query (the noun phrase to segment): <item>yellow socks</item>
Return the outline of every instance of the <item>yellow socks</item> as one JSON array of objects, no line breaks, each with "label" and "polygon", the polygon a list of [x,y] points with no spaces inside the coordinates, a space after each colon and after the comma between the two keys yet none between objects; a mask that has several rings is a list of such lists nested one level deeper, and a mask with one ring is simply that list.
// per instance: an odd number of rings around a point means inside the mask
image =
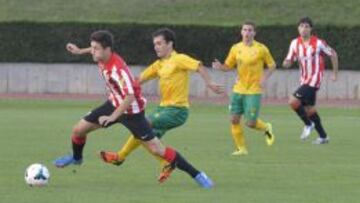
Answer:
[{"label": "yellow socks", "polygon": [[256,124],[255,129],[263,132],[267,131],[267,127],[266,123],[259,119],[258,118]]},{"label": "yellow socks", "polygon": [[[122,148],[122,149],[118,151],[118,153],[119,159],[123,160],[124,159],[133,151],[139,146],[141,145],[141,141],[137,139],[132,135],[128,138],[128,139],[126,143]],[[162,158],[154,154],[148,149],[144,146],[143,147],[148,150],[148,152],[154,156],[160,163],[161,164],[161,168],[166,165],[168,165],[168,162]]]},{"label": "yellow socks", "polygon": [[118,155],[120,160],[124,159],[134,150],[141,144],[141,141],[137,139],[133,136],[131,135],[128,139],[126,143],[122,148],[122,149],[118,151]]},{"label": "yellow socks", "polygon": [[245,141],[244,137],[243,130],[240,124],[235,124],[237,125],[232,124],[231,126],[231,130],[234,141],[238,150],[239,149],[245,148]]}]

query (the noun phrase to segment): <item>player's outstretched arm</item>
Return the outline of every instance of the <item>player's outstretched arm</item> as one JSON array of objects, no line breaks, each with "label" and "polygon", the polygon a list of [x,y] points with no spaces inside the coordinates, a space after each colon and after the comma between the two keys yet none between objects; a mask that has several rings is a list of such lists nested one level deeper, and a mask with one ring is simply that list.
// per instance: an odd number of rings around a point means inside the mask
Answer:
[{"label": "player's outstretched arm", "polygon": [[223,72],[229,71],[232,69],[226,66],[226,65],[221,63],[218,59],[214,59],[214,61],[212,63],[212,68],[218,70],[225,71]]},{"label": "player's outstretched arm", "polygon": [[332,65],[333,70],[333,74],[331,79],[334,81],[338,80],[337,79],[338,69],[338,57],[337,52],[333,49],[332,48],[332,53],[330,57]]},{"label": "player's outstretched arm", "polygon": [[84,48],[80,48],[76,45],[72,43],[67,43],[66,48],[66,50],[75,55],[91,54],[89,53],[91,53],[91,49],[90,47]]},{"label": "player's outstretched arm", "polygon": [[128,94],[123,101],[119,107],[115,109],[115,111],[109,116],[103,116],[99,117],[99,122],[101,126],[106,127],[111,123],[116,121],[126,110],[127,109],[130,107],[131,103],[135,100],[135,96],[132,94]]},{"label": "player's outstretched arm", "polygon": [[292,66],[293,62],[290,60],[285,59],[282,64],[283,67],[286,68],[290,68]]},{"label": "player's outstretched arm", "polygon": [[269,67],[265,70],[260,82],[261,87],[264,88],[267,80],[268,80],[275,70],[276,66],[276,64],[273,65]]},{"label": "player's outstretched arm", "polygon": [[158,77],[157,71],[159,68],[159,62],[157,61],[155,62],[149,66],[140,74],[139,78],[136,79],[140,85],[141,85],[150,80],[154,79]]},{"label": "player's outstretched arm", "polygon": [[211,77],[207,69],[207,68],[202,65],[200,65],[198,69],[198,72],[204,81],[207,87],[213,91],[214,93],[218,94],[222,94],[224,91],[224,89],[222,85],[217,84],[213,82],[212,81]]}]

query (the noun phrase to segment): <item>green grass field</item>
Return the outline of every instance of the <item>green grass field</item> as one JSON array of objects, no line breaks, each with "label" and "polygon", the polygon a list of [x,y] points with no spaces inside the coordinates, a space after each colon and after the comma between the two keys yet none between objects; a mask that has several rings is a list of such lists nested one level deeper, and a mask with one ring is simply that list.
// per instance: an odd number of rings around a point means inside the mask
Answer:
[{"label": "green grass field", "polygon": [[[121,167],[103,164],[98,158],[96,152],[102,149],[114,150],[125,141],[128,134],[124,128],[119,126],[93,133],[90,137],[85,152],[85,161],[82,166],[59,169],[52,166],[52,160],[60,155],[70,152],[69,136],[73,124],[93,107],[97,106],[101,102],[89,101],[44,101],[0,100],[0,203],[44,202],[61,203],[136,202],[140,203],[169,202],[174,203],[207,202],[303,202],[319,203],[344,202],[358,202],[360,198],[358,191],[360,184],[359,144],[360,140],[360,108],[320,108],[324,124],[331,137],[330,145],[314,146],[310,142],[303,143],[299,141],[299,134],[302,128],[301,123],[286,106],[265,106],[262,111],[262,119],[272,121],[277,137],[274,147],[267,147],[260,133],[246,129],[247,142],[249,147],[249,155],[244,157],[229,156],[233,149],[233,145],[230,133],[226,106],[212,105],[193,105],[189,119],[185,126],[168,133],[164,138],[165,142],[175,147],[198,167],[207,172],[215,181],[216,187],[209,191],[201,189],[186,174],[176,171],[168,182],[160,186],[156,180],[158,173],[158,163],[142,149],[135,151]],[[32,188],[26,185],[23,178],[25,168],[36,161],[47,165],[51,173],[51,182],[46,188]],[[314,132],[312,139],[316,138]]]},{"label": "green grass field", "polygon": [[13,21],[22,20],[42,22],[61,22],[65,21],[96,22],[136,22],[143,23],[188,24],[231,25],[239,25],[244,19],[252,19],[261,25],[271,25],[282,24],[291,25],[295,24],[300,17],[307,15],[312,16],[317,24],[344,25],[359,25],[360,11],[359,1],[355,0],[346,0],[342,1],[332,0],[320,0],[316,1],[310,0],[293,1],[279,0],[198,0],[154,0],[150,1],[146,0],[79,0],[18,0],[14,1],[4,0],[0,0],[0,21]]}]

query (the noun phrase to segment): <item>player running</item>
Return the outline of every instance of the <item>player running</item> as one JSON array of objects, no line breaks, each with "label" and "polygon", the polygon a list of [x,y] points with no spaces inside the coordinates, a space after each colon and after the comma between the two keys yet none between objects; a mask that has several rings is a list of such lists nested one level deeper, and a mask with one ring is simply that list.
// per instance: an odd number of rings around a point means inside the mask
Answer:
[{"label": "player running", "polygon": [[109,98],[104,104],[93,110],[77,123],[73,129],[72,136],[72,144],[73,154],[64,156],[59,158],[54,161],[55,166],[60,167],[65,167],[71,164],[81,164],[83,160],[83,151],[86,141],[87,135],[91,132],[103,127],[106,128],[116,123],[120,123],[126,127],[145,147],[153,153],[169,162],[171,167],[176,167],[186,172],[203,188],[211,188],[213,183],[204,172],[200,172],[189,163],[176,151],[170,147],[165,147],[161,142],[154,134],[152,129],[145,118],[144,111],[146,101],[142,95],[140,86],[134,79],[123,59],[113,51],[113,37],[111,33],[107,31],[96,31],[90,36],[91,46],[91,53],[94,61],[98,63],[100,72],[106,83],[106,86],[109,93]]},{"label": "player running", "polygon": [[288,68],[296,61],[298,62],[301,74],[300,81],[300,86],[289,99],[289,103],[291,107],[305,124],[302,134],[300,136],[301,140],[306,140],[310,135],[313,128],[315,128],[319,135],[319,137],[312,144],[325,144],[329,142],[329,138],[326,133],[323,127],[319,116],[315,107],[316,101],[316,94],[320,87],[325,68],[324,55],[326,55],[330,57],[333,69],[333,74],[331,78],[335,82],[337,78],[338,68],[338,59],[336,51],[326,44],[326,42],[311,33],[313,26],[312,20],[308,17],[304,17],[299,20],[298,27],[299,36],[291,41],[290,47],[287,55],[283,63],[284,67]]},{"label": "player running", "polygon": [[[216,59],[212,64],[213,68],[225,71],[229,71],[236,68],[237,72],[237,80],[234,86],[229,107],[231,115],[231,132],[236,145],[236,149],[231,155],[244,155],[248,154],[247,148],[245,142],[243,128],[241,124],[241,117],[244,115],[248,127],[264,132],[267,145],[270,146],[274,143],[274,135],[272,131],[272,126],[270,123],[266,123],[258,118],[260,109],[262,90],[265,85],[266,80],[268,79],[275,69],[276,65],[268,49],[265,45],[254,40],[256,33],[256,27],[254,23],[246,20],[241,27],[242,41],[233,45],[230,50],[224,64],[223,64]],[[268,68],[264,73],[265,66]]]},{"label": "player running", "polygon": [[[177,53],[175,50],[176,40],[175,33],[171,30],[167,28],[163,28],[154,32],[152,36],[155,51],[159,59],[154,62],[142,72],[139,79],[139,83],[142,84],[150,80],[159,79],[159,85],[161,101],[159,106],[156,107],[155,111],[147,116],[149,122],[152,127],[156,137],[161,138],[168,131],[184,124],[188,118],[189,110],[189,87],[190,73],[195,71],[199,73],[208,88],[218,94],[223,93],[223,87],[212,82],[207,70],[200,61],[196,60],[185,54]],[[130,153],[140,146],[141,141],[132,136],[130,136],[125,145],[117,152],[103,152],[102,157],[104,161],[112,164],[119,165],[128,157]],[[162,171],[158,181],[163,182],[170,176],[173,168],[168,166],[167,162],[162,161]],[[75,44],[69,44],[69,52],[76,54],[83,54],[88,52],[87,48],[83,49],[79,49]]]}]

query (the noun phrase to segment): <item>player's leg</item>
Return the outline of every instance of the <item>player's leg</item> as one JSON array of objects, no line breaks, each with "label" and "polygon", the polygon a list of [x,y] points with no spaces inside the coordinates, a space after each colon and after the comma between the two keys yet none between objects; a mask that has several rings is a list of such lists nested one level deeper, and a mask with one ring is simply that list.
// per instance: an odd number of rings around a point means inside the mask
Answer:
[{"label": "player's leg", "polygon": [[148,148],[146,146],[141,140],[137,139],[132,135],[131,134],[126,143],[121,150],[117,152],[107,151],[102,151],[100,152],[100,156],[104,162],[112,164],[118,166],[122,164],[125,160],[126,156],[128,155],[140,145],[143,145],[146,150],[151,154],[160,162],[161,168],[161,173],[159,177],[159,182],[164,182],[171,174],[174,169],[173,167],[168,167],[169,163],[164,159],[156,154]]},{"label": "player's leg", "polygon": [[105,102],[104,104],[90,112],[73,127],[71,139],[72,145],[73,154],[64,156],[59,158],[54,161],[55,166],[60,167],[64,167],[70,164],[81,164],[83,156],[83,151],[88,133],[89,133],[101,127],[98,122],[98,118],[103,115],[109,115],[113,112],[114,108],[110,102]]},{"label": "player's leg", "polygon": [[91,123],[83,119],[81,119],[74,127],[72,131],[72,135],[71,138],[73,154],[64,156],[57,159],[56,159],[54,163],[56,167],[64,167],[70,164],[80,164],[82,163],[83,155],[83,149],[85,145],[86,141],[86,135],[92,131],[93,131],[101,127],[101,126],[97,124]]},{"label": "player's leg", "polygon": [[[151,120],[153,129],[154,135],[160,139],[164,136],[166,132],[170,130],[178,127],[184,124],[188,117],[188,108],[184,107],[174,107],[169,106],[165,107],[158,107],[156,112],[149,115],[149,120]],[[164,182],[168,179],[175,168],[170,165],[168,161],[157,155],[152,153],[155,158],[159,160],[160,164],[161,171],[158,180],[160,182]],[[151,154],[151,151],[144,145],[144,146]]]},{"label": "player's leg", "polygon": [[83,156],[83,149],[85,145],[87,136],[88,134],[89,133],[97,129],[101,128],[102,127],[98,124],[89,122],[84,119],[81,119],[75,126],[73,129],[72,134],[72,143],[73,155],[75,160],[81,160]]},{"label": "player's leg", "polygon": [[230,99],[230,103],[229,108],[231,115],[231,132],[236,148],[236,150],[231,154],[234,155],[244,155],[248,154],[245,142],[245,140],[243,128],[241,124],[241,117],[244,111],[243,102],[243,95],[236,93],[233,92]]},{"label": "player's leg", "polygon": [[[149,115],[148,120],[150,120],[153,128],[154,135],[160,139],[164,136],[166,132],[175,128],[182,126],[186,121],[188,117],[189,111],[188,113],[188,108],[184,107],[174,107],[168,106],[170,107],[158,107],[156,112]],[[169,163],[165,160],[156,155],[154,155],[160,162],[160,166],[162,170],[166,173],[169,169],[166,167]],[[159,177],[163,179],[165,178],[166,179],[168,177]]]},{"label": "player's leg", "polygon": [[151,122],[151,126],[156,137],[160,138],[161,139],[167,131],[182,126],[186,121],[188,117],[189,111],[188,113],[188,108],[184,107],[176,107],[171,106],[167,107],[158,107],[156,111],[154,113],[150,114],[148,118]]},{"label": "player's leg", "polygon": [[246,125],[250,128],[263,132],[264,132],[266,142],[268,146],[270,146],[274,143],[275,139],[275,136],[272,129],[272,124],[268,122],[265,122],[258,118],[259,116],[260,109],[261,105],[261,94],[250,94],[245,96],[244,97],[244,101],[245,113],[244,113],[246,121]]},{"label": "player's leg", "polygon": [[316,106],[309,106],[306,108],[310,120],[315,124],[315,128],[319,136],[313,143],[314,144],[325,144],[329,142],[329,139],[326,132],[325,131],[322,125],[321,119],[315,107]]},{"label": "player's leg", "polygon": [[[160,139],[167,131],[180,126],[184,124],[188,117],[188,108],[182,107],[157,107],[155,111],[148,115],[148,120],[153,127],[153,131],[154,135]],[[114,159],[123,161],[124,159],[131,151],[132,146],[138,145],[142,142],[133,136],[128,139],[127,143],[118,153],[117,157],[112,156],[108,158],[109,162],[118,165],[119,161],[114,161]],[[174,169],[173,167],[168,167],[169,163],[164,159],[156,154],[154,154],[148,147],[144,146],[148,151],[150,153],[160,162],[161,174],[160,172],[159,181],[164,182],[170,175]],[[111,156],[112,152],[102,152],[104,157],[107,153]]]},{"label": "player's leg", "polygon": [[[122,146],[120,150],[118,150],[117,155],[117,159],[120,160],[125,160],[126,158],[130,153],[136,149],[141,145],[141,141],[135,138],[133,134],[131,134],[124,145]],[[149,117],[148,122],[150,126],[152,126],[152,122],[151,117]],[[158,108],[157,107],[153,113],[155,114],[158,112]]]},{"label": "player's leg", "polygon": [[120,160],[124,161],[130,154],[132,152],[136,149],[141,145],[141,141],[137,139],[131,134],[128,138],[124,145],[122,146],[120,150],[118,150],[117,155],[117,159]]},{"label": "player's leg", "polygon": [[231,118],[231,131],[232,135],[236,148],[236,150],[231,154],[234,155],[246,155],[248,154],[247,147],[246,148],[244,133],[243,128],[241,124],[241,115],[232,115]]},{"label": "player's leg", "polygon": [[[116,165],[121,165],[125,160],[130,153],[136,149],[141,145],[143,145],[143,142],[135,137],[133,131],[129,130],[132,132],[126,142],[121,148],[118,152],[106,151],[102,151],[100,152],[100,156],[103,160],[104,162],[109,163]],[[120,120],[122,120],[124,125],[129,129],[136,128],[136,127],[135,125],[130,122],[126,119],[123,119],[127,116],[126,115],[122,115]],[[148,151],[149,153],[154,155],[157,159],[162,160],[162,158],[153,153],[153,152],[145,147]],[[147,123],[151,128],[152,122],[151,124],[151,119],[147,119]],[[142,128],[138,126],[137,127],[137,128]]]},{"label": "player's leg", "polygon": [[308,106],[305,107],[306,109],[307,114],[310,120],[315,124],[315,128],[318,133],[319,137],[312,143],[316,144],[325,144],[329,142],[329,139],[322,125],[320,117],[317,112],[316,107],[315,109],[317,89],[318,88],[310,87],[308,90],[306,95],[307,101]]},{"label": "player's leg", "polygon": [[303,140],[307,139],[311,133],[312,129],[313,129],[314,125],[310,119],[309,118],[306,111],[305,106],[308,105],[307,96],[308,96],[309,86],[305,85],[301,85],[294,93],[294,94],[289,97],[289,104],[291,108],[295,111],[299,118],[303,121],[304,125],[305,125],[302,133],[300,137]]},{"label": "player's leg", "polygon": [[[142,144],[141,140],[135,138],[133,134],[131,134],[124,145],[123,146],[118,152],[106,151],[101,151],[100,153],[100,157],[104,162],[112,164],[118,166],[120,166],[130,154],[132,152],[136,149]],[[155,158],[156,158],[160,161],[164,160],[154,154],[153,154]],[[148,150],[148,152],[152,154],[152,152]]]},{"label": "player's leg", "polygon": [[169,167],[174,168],[176,167],[181,170],[189,174],[201,187],[205,188],[209,188],[213,187],[213,183],[212,181],[205,173],[198,170],[193,166],[178,152],[174,149],[170,147],[166,147],[162,144],[158,138],[154,136],[154,138],[150,140],[146,141],[144,141],[145,146],[150,149],[153,153],[158,155],[160,156],[169,162]]},{"label": "player's leg", "polygon": [[[132,152],[136,149],[141,145],[141,141],[137,139],[132,135],[130,135],[126,142],[117,153],[118,157],[116,158],[119,160],[125,160],[130,154]],[[158,106],[153,113],[149,115],[148,121],[150,126],[152,126],[152,120],[156,117],[152,115],[157,115],[160,113],[160,109]]]},{"label": "player's leg", "polygon": [[[187,119],[188,115],[188,109],[184,107],[157,107],[154,112],[151,113],[148,117],[148,123],[152,126],[154,134],[160,139],[168,130],[178,127],[184,124]],[[141,142],[137,139],[136,139],[131,135],[128,139],[126,143],[118,152],[118,159],[123,160],[134,150],[139,146]],[[165,164],[164,160],[155,155],[157,159]]]},{"label": "player's leg", "polygon": [[161,142],[154,134],[151,128],[146,120],[143,112],[138,114],[129,116],[125,116],[120,119],[121,123],[129,129],[133,133],[136,138],[141,140],[152,153],[157,155],[163,158],[170,163],[170,167],[177,168],[186,172],[198,182],[201,186],[205,188],[209,188],[213,186],[212,181],[204,174],[206,173],[201,172],[196,169],[189,163],[175,150],[169,147],[165,147]]}]

